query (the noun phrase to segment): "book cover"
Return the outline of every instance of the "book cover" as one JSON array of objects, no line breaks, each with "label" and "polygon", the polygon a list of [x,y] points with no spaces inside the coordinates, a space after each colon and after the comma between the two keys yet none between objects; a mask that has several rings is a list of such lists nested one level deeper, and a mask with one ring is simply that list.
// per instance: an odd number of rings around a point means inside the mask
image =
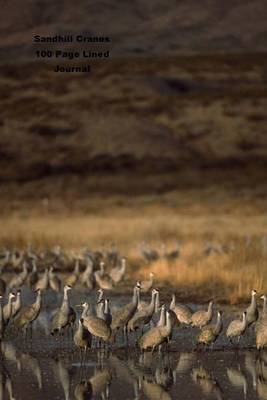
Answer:
[{"label": "book cover", "polygon": [[267,249],[266,186],[267,142],[267,66],[266,1],[173,1],[100,1],[1,0],[0,23],[0,330],[0,399],[189,399],[265,399],[267,394],[265,345],[267,341],[266,304]]}]

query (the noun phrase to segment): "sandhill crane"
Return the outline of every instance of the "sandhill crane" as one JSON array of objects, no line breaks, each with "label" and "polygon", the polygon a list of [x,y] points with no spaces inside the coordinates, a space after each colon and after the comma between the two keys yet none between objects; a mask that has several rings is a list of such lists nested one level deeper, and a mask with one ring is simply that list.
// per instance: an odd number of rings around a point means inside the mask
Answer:
[{"label": "sandhill crane", "polygon": [[80,277],[80,281],[82,285],[87,287],[90,290],[92,290],[94,286],[93,273],[93,268],[94,264],[90,257],[87,260],[86,268],[82,273]]},{"label": "sandhill crane", "polygon": [[74,335],[74,341],[75,345],[81,349],[81,358],[82,356],[82,349],[84,349],[85,355],[86,357],[87,349],[91,347],[92,337],[91,333],[84,327],[83,322],[83,318],[79,319],[79,320],[77,329]]},{"label": "sandhill crane", "polygon": [[146,261],[149,263],[156,261],[160,258],[159,252],[157,250],[153,249],[150,247],[144,242],[142,242],[139,248],[141,255],[145,260]]},{"label": "sandhill crane", "polygon": [[113,289],[114,283],[112,279],[104,270],[104,262],[100,262],[100,270],[96,271],[94,274],[96,282],[99,286],[100,288],[104,289],[109,290]]},{"label": "sandhill crane", "polygon": [[97,305],[97,312],[96,316],[99,318],[103,319],[105,322],[106,318],[104,311],[105,305],[105,301],[103,298]]},{"label": "sandhill crane", "polygon": [[94,336],[99,339],[104,341],[105,342],[113,342],[114,340],[110,326],[106,323],[106,321],[93,315],[92,312],[91,306],[89,304],[89,313],[87,313],[87,315],[83,317],[83,324],[86,329]]},{"label": "sandhill crane", "polygon": [[171,262],[175,261],[180,255],[180,245],[177,241],[176,243],[176,248],[168,252],[166,248],[166,244],[164,242],[162,245],[162,256],[166,261]]},{"label": "sandhill crane", "polygon": [[48,276],[49,278],[49,285],[51,289],[57,293],[59,293],[61,288],[61,281],[58,276],[54,273],[54,268],[52,267],[50,267]]},{"label": "sandhill crane", "polygon": [[263,309],[261,318],[257,321],[255,328],[256,336],[256,346],[258,350],[261,350],[267,343],[267,296],[265,295],[261,296],[261,298],[263,301]]},{"label": "sandhill crane", "polygon": [[212,253],[217,254],[222,254],[222,247],[218,244],[217,244],[207,241],[204,246],[204,250],[203,251],[204,255],[207,256],[211,255]]},{"label": "sandhill crane", "polygon": [[191,322],[192,320],[191,324],[192,326],[202,328],[206,325],[212,320],[213,310],[213,301],[210,301],[209,303],[208,310],[206,311],[204,310],[200,310],[196,312],[192,315]]},{"label": "sandhill crane", "polygon": [[114,266],[119,262],[120,256],[119,252],[115,244],[113,243],[111,243],[110,250],[103,252],[106,258],[108,264],[112,266]]},{"label": "sandhill crane", "polygon": [[68,293],[71,289],[71,287],[65,284],[64,289],[64,294],[62,303],[60,307],[57,311],[52,318],[51,323],[51,327],[50,332],[53,336],[55,332],[59,332],[59,333],[67,327],[71,327],[73,326],[75,321],[76,315],[72,307],[70,306]]},{"label": "sandhill crane", "polygon": [[161,351],[162,343],[166,341],[169,336],[171,335],[172,328],[170,314],[167,310],[166,315],[166,325],[158,327],[155,327],[149,330],[141,337],[139,341],[139,345],[142,351],[143,351],[151,347],[153,352],[156,347],[159,347],[159,351]]},{"label": "sandhill crane", "polygon": [[10,258],[10,262],[13,268],[14,269],[18,268],[21,264],[23,261],[24,257],[24,253],[19,251],[14,251],[16,252],[11,253]]},{"label": "sandhill crane", "polygon": [[112,319],[112,312],[111,312],[109,299],[104,297],[104,291],[101,289],[98,290],[99,294],[98,299],[96,305],[96,316],[103,319],[110,325],[111,325]]},{"label": "sandhill crane", "polygon": [[126,259],[124,258],[122,258],[121,263],[121,265],[113,268],[110,270],[109,274],[112,280],[115,284],[119,283],[123,278],[125,274],[126,268]]},{"label": "sandhill crane", "polygon": [[72,273],[67,277],[65,284],[70,286],[73,287],[75,286],[78,281],[80,272],[80,268],[79,259],[77,259],[75,263],[74,269]]},{"label": "sandhill crane", "polygon": [[160,317],[158,322],[156,326],[158,327],[162,327],[162,326],[166,325],[166,307],[164,303],[161,307]]},{"label": "sandhill crane", "polygon": [[127,341],[127,326],[131,318],[132,318],[136,311],[138,306],[140,289],[140,283],[138,282],[135,287],[134,290],[132,301],[119,309],[114,313],[112,322],[111,327],[114,331],[118,329],[123,328],[124,330],[124,335]]},{"label": "sandhill crane", "polygon": [[98,314],[99,318],[100,318],[104,319],[106,323],[110,326],[112,322],[112,316],[109,305],[109,299],[102,299],[100,304],[99,315]]},{"label": "sandhill crane", "polygon": [[37,293],[36,299],[34,303],[22,309],[15,318],[14,320],[14,324],[19,328],[25,329],[25,334],[27,337],[27,331],[29,327],[32,328],[32,324],[38,317],[39,316],[42,304],[42,290],[38,288],[35,292]]},{"label": "sandhill crane", "polygon": [[154,274],[155,273],[151,272],[150,271],[149,278],[148,280],[141,281],[141,291],[145,293],[147,293],[152,288],[154,281]]},{"label": "sandhill crane", "polygon": [[226,331],[226,335],[230,340],[232,344],[232,339],[235,337],[237,337],[237,343],[238,345],[241,337],[244,333],[246,329],[247,325],[247,313],[245,310],[242,315],[242,320],[235,320],[231,321]]},{"label": "sandhill crane", "polygon": [[[138,311],[148,307],[150,303],[149,301],[142,300],[140,299],[138,303]],[[160,311],[160,304],[159,295],[159,291],[157,291],[155,303],[155,313],[161,312]],[[140,285],[141,287],[141,282]]]},{"label": "sandhill crane", "polygon": [[249,306],[246,310],[247,315],[246,320],[247,318],[247,326],[249,326],[256,322],[258,318],[258,311],[256,301],[256,297],[257,291],[253,289],[251,293],[251,302]]},{"label": "sandhill crane", "polygon": [[[177,327],[181,324],[180,323],[175,312],[173,310],[169,309],[168,311],[170,315],[171,323],[172,327],[175,328],[173,327]],[[168,339],[168,342],[171,338],[171,335]]]},{"label": "sandhill crane", "polygon": [[13,320],[17,315],[21,309],[22,304],[21,297],[21,291],[19,288],[16,293],[16,300],[12,302],[12,307],[11,316]]},{"label": "sandhill crane", "polygon": [[12,305],[13,299],[16,297],[11,291],[8,298],[8,302],[3,308],[3,317],[6,325],[8,324],[10,319],[12,315]]},{"label": "sandhill crane", "polygon": [[176,298],[174,293],[172,296],[172,299],[170,305],[170,310],[174,311],[180,323],[187,325],[188,325],[191,323],[192,313],[191,309],[185,305],[181,304],[176,304]]},{"label": "sandhill crane", "polygon": [[217,319],[216,324],[207,326],[204,327],[201,331],[197,338],[198,343],[202,343],[206,345],[214,344],[222,330],[223,326],[222,321],[222,315],[221,311],[217,311]]},{"label": "sandhill crane", "polygon": [[136,329],[141,328],[142,332],[143,330],[144,325],[145,325],[149,324],[153,315],[155,311],[155,307],[156,297],[158,290],[157,289],[153,289],[151,293],[151,301],[149,305],[147,307],[137,311],[131,319],[128,324],[128,327],[129,331],[133,331]]},{"label": "sandhill crane", "polygon": [[40,289],[45,292],[48,289],[49,285],[49,272],[48,268],[46,268],[43,274],[38,280],[35,285],[35,289],[37,290]]},{"label": "sandhill crane", "polygon": [[103,308],[102,304],[101,306],[102,301],[104,301],[104,293],[103,289],[99,288],[101,289],[98,289],[98,294],[99,292],[98,298],[96,304],[96,314],[99,318],[102,312]]},{"label": "sandhill crane", "polygon": [[28,274],[27,265],[24,261],[23,265],[23,269],[21,273],[17,275],[16,275],[10,280],[9,285],[8,284],[10,290],[13,290],[14,288],[18,288],[22,286],[26,280]]}]

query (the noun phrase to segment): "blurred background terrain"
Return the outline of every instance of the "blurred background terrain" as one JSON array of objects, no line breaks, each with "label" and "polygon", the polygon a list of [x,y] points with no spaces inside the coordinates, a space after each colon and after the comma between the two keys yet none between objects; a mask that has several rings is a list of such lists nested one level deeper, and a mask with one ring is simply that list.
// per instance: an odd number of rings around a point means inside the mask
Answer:
[{"label": "blurred background terrain", "polygon": [[[150,6],[138,1],[115,2],[111,1],[79,2],[24,1],[11,0],[2,4],[0,31],[0,198],[2,225],[0,243],[2,247],[25,247],[29,243],[41,247],[57,244],[70,249],[85,246],[99,247],[115,242],[139,267],[137,246],[144,239],[159,248],[163,241],[171,248],[178,238],[186,248],[174,270],[165,265],[158,264],[148,268],[167,280],[183,268],[178,283],[197,290],[194,280],[199,279],[200,289],[209,282],[210,290],[220,286],[223,297],[233,293],[241,296],[255,286],[263,290],[267,269],[264,237],[267,232],[266,202],[267,198],[266,168],[267,164],[267,37],[266,18],[266,1],[235,1],[222,3],[218,1],[155,1]],[[65,34],[107,35],[111,37],[111,59],[92,62],[92,74],[54,74],[44,62],[38,63],[33,58],[32,34],[46,35]],[[193,256],[208,241],[228,244],[234,242],[238,252],[233,266],[233,254],[215,255],[209,275],[206,261]],[[247,248],[243,244],[252,237],[251,255],[247,257]],[[218,277],[218,270],[227,272]]]}]

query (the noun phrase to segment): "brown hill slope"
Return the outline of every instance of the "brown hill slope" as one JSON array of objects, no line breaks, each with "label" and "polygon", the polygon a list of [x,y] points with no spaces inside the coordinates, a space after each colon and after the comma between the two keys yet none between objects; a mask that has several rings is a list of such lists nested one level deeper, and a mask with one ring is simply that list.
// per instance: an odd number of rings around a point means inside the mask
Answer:
[{"label": "brown hill slope", "polygon": [[[267,163],[267,137],[266,110],[267,102],[266,69],[267,61],[266,56],[241,56],[231,57],[222,56],[218,57],[197,57],[162,59],[123,60],[94,63],[91,75],[64,74],[59,77],[44,65],[25,64],[21,67],[1,67],[0,93],[2,100],[0,106],[0,180],[2,193],[11,191],[17,195],[33,196],[46,195],[50,192],[62,194],[66,188],[79,195],[95,191],[114,192],[121,191],[131,193],[170,190],[178,186],[207,185],[221,180],[233,184],[256,185],[265,181],[264,173]],[[146,176],[154,176],[153,180],[146,180]]]},{"label": "brown hill slope", "polygon": [[57,2],[49,0],[26,0],[22,2],[18,0],[8,0],[1,4],[0,45],[2,55],[16,57],[12,60],[31,55],[31,39],[34,32],[46,35],[62,33],[106,34],[111,36],[113,45],[113,54],[175,54],[183,52],[232,51],[248,51],[267,50],[267,34],[266,24],[267,4],[265,0],[243,1],[237,0],[224,2],[209,0],[197,1],[155,0],[146,5],[142,0],[128,1],[95,0],[90,2],[83,0],[76,2],[68,0]]}]

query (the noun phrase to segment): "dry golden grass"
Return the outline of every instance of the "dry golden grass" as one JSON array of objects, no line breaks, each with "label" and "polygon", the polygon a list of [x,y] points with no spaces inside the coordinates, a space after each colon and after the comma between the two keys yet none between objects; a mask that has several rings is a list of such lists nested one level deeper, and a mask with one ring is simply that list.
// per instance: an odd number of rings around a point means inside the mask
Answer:
[{"label": "dry golden grass", "polygon": [[[43,249],[59,244],[68,252],[73,251],[77,253],[85,246],[94,249],[100,249],[109,246],[111,242],[115,242],[122,253],[129,258],[129,279],[145,278],[149,271],[154,271],[159,285],[171,285],[181,299],[206,300],[214,295],[218,300],[235,303],[248,299],[251,288],[255,288],[262,292],[267,292],[267,255],[264,248],[262,238],[267,231],[267,217],[261,213],[252,215],[229,213],[224,213],[192,212],[187,214],[166,208],[148,208],[142,207],[138,208],[113,208],[112,217],[107,210],[99,215],[73,215],[67,214],[46,216],[28,215],[23,217],[17,214],[2,217],[2,228],[0,232],[0,247],[25,248],[30,242],[36,249]],[[154,247],[161,251],[162,242],[166,243],[168,249],[173,248],[176,240],[181,241],[181,257],[172,264],[163,259],[148,266],[140,257],[138,246],[144,239]],[[207,256],[203,253],[204,245],[207,240],[219,244],[234,245],[234,249],[226,253]],[[245,245],[247,235],[251,235],[251,242],[249,246]]]}]

